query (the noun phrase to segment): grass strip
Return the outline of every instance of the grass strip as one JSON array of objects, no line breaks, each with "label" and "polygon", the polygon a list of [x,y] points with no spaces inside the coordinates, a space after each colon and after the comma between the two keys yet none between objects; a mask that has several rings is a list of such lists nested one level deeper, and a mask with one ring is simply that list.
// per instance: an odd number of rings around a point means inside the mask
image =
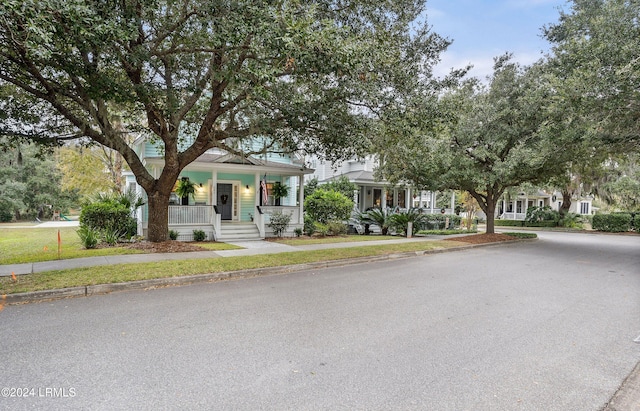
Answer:
[{"label": "grass strip", "polygon": [[252,258],[246,256],[159,262],[90,267],[66,270],[51,271],[19,276],[15,282],[9,277],[0,277],[0,294],[8,294],[102,284],[118,283],[149,279],[176,277],[199,274],[233,271],[256,268],[264,268],[361,257],[376,256],[404,252],[433,250],[459,247],[457,243],[441,241],[429,241],[382,245],[362,246],[348,248],[292,252],[260,255]]}]

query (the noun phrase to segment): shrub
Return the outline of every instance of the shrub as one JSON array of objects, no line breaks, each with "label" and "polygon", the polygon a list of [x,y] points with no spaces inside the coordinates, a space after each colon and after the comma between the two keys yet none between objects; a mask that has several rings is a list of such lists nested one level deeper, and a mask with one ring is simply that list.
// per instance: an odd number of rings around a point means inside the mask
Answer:
[{"label": "shrub", "polygon": [[640,232],[640,213],[637,213],[634,218],[633,221],[633,225],[636,232]]},{"label": "shrub", "polygon": [[101,236],[102,240],[106,243],[112,246],[117,244],[118,241],[123,237],[122,232],[112,228],[107,228],[103,230],[102,229]]},{"label": "shrub", "polygon": [[363,224],[374,224],[379,226],[381,230],[381,235],[387,235],[389,228],[390,221],[388,216],[382,209],[378,208],[374,208],[367,211],[358,217],[359,221]]},{"label": "shrub", "polygon": [[275,236],[280,237],[287,229],[290,223],[292,216],[291,212],[287,214],[280,212],[282,211],[277,211],[271,215],[270,221],[267,225],[272,229]]},{"label": "shrub", "polygon": [[304,207],[310,217],[315,221],[325,224],[330,221],[341,220],[348,220],[351,214],[353,207],[353,201],[342,194],[332,190],[316,189],[304,202]]},{"label": "shrub", "polygon": [[524,221],[524,222],[523,226],[530,227],[557,227],[558,225],[559,224],[555,221],[538,221],[532,222]]},{"label": "shrub", "polygon": [[204,231],[202,230],[193,230],[193,237],[194,241],[200,242],[205,240],[206,239],[206,235]]},{"label": "shrub", "polygon": [[331,221],[327,223],[327,230],[329,235],[333,236],[342,235],[346,234],[348,230],[348,226],[342,222],[340,221]]},{"label": "shrub", "polygon": [[92,249],[96,247],[98,243],[99,239],[99,232],[98,230],[82,224],[76,232],[80,238],[81,242],[86,249]]},{"label": "shrub", "polygon": [[131,215],[130,209],[123,204],[109,200],[93,203],[83,206],[80,217],[80,224],[96,229],[100,231],[109,230],[120,232],[127,239],[135,235],[137,230],[137,222]]},{"label": "shrub", "polygon": [[303,230],[306,235],[311,236],[314,234],[315,230],[315,223],[312,217],[306,214],[305,213],[304,219],[304,223]]},{"label": "shrub", "polygon": [[168,235],[170,239],[170,240],[174,240],[174,241],[178,239],[179,233],[177,231],[173,230],[169,230]]},{"label": "shrub", "polygon": [[507,232],[503,234],[510,236],[521,239],[528,239],[537,238],[537,234],[533,233],[527,233],[511,232]]},{"label": "shrub", "polygon": [[580,215],[575,213],[567,213],[558,221],[558,225],[562,227],[571,228],[581,228],[582,226]]},{"label": "shrub", "polygon": [[294,229],[294,233],[296,237],[300,237],[303,233],[303,229],[298,227]]},{"label": "shrub", "polygon": [[541,207],[537,206],[533,206],[528,208],[526,214],[525,221],[530,223],[532,222],[549,221],[558,222],[560,219],[560,212],[553,210],[549,205]]},{"label": "shrub", "polygon": [[329,233],[329,231],[328,226],[329,225],[317,222],[314,225],[314,233],[316,233],[324,237],[325,235],[326,237]]},{"label": "shrub", "polygon": [[406,237],[408,233],[408,227],[409,223],[412,223],[412,235],[416,233],[421,227],[426,219],[426,215],[419,212],[415,209],[410,209],[405,212],[393,214],[389,217],[390,223],[390,227],[398,231],[403,233]]},{"label": "shrub", "polygon": [[516,220],[512,220],[496,219],[494,222],[495,226],[506,226],[519,227],[524,226],[524,221]]},{"label": "shrub", "polygon": [[629,231],[631,227],[631,215],[624,213],[617,213],[615,214],[597,214],[593,216],[592,226],[594,230],[610,232],[622,232]]},{"label": "shrub", "polygon": [[[420,224],[420,230],[433,230],[450,229],[454,229],[460,226],[462,220],[461,216],[449,214],[447,215],[439,214],[425,214],[423,219]],[[449,224],[446,228],[446,222],[448,218]]]}]

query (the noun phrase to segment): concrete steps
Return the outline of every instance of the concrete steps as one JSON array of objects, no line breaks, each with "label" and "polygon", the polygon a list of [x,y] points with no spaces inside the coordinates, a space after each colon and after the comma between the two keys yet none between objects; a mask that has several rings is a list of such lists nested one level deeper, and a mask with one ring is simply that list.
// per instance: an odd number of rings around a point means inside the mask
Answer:
[{"label": "concrete steps", "polygon": [[228,223],[222,222],[220,233],[216,237],[216,241],[237,241],[260,240],[262,239],[259,231],[257,227],[254,223]]}]

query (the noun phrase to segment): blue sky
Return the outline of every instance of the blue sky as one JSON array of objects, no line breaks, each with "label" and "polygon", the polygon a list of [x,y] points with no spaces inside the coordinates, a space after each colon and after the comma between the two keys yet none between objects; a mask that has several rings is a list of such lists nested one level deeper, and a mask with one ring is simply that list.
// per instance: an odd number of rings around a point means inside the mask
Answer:
[{"label": "blue sky", "polygon": [[453,67],[460,68],[470,63],[475,65],[469,75],[482,78],[492,73],[493,57],[509,52],[514,53],[514,60],[524,65],[532,63],[542,57],[544,52],[548,51],[550,47],[549,43],[541,37],[541,29],[544,25],[557,22],[559,17],[559,10],[570,11],[570,3],[564,0],[427,0],[427,21],[433,31],[454,41],[447,51],[441,56],[442,60],[436,71],[436,75],[443,75]]}]

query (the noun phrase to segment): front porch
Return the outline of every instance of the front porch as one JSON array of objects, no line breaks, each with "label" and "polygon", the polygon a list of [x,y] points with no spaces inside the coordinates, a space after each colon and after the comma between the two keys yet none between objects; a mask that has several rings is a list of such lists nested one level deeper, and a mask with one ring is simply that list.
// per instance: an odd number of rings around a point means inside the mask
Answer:
[{"label": "front porch", "polygon": [[[256,206],[254,213],[248,213],[249,217],[248,221],[223,220],[219,208],[215,205],[169,205],[169,229],[178,232],[178,241],[193,241],[193,230],[204,230],[207,240],[220,241],[258,240],[273,236],[273,232],[268,226],[271,216],[275,213],[280,212],[291,215],[291,223],[285,234],[293,235],[294,229],[303,227],[303,220],[300,207],[296,206]],[[148,221],[144,221],[143,228],[143,235],[147,235]]]}]

